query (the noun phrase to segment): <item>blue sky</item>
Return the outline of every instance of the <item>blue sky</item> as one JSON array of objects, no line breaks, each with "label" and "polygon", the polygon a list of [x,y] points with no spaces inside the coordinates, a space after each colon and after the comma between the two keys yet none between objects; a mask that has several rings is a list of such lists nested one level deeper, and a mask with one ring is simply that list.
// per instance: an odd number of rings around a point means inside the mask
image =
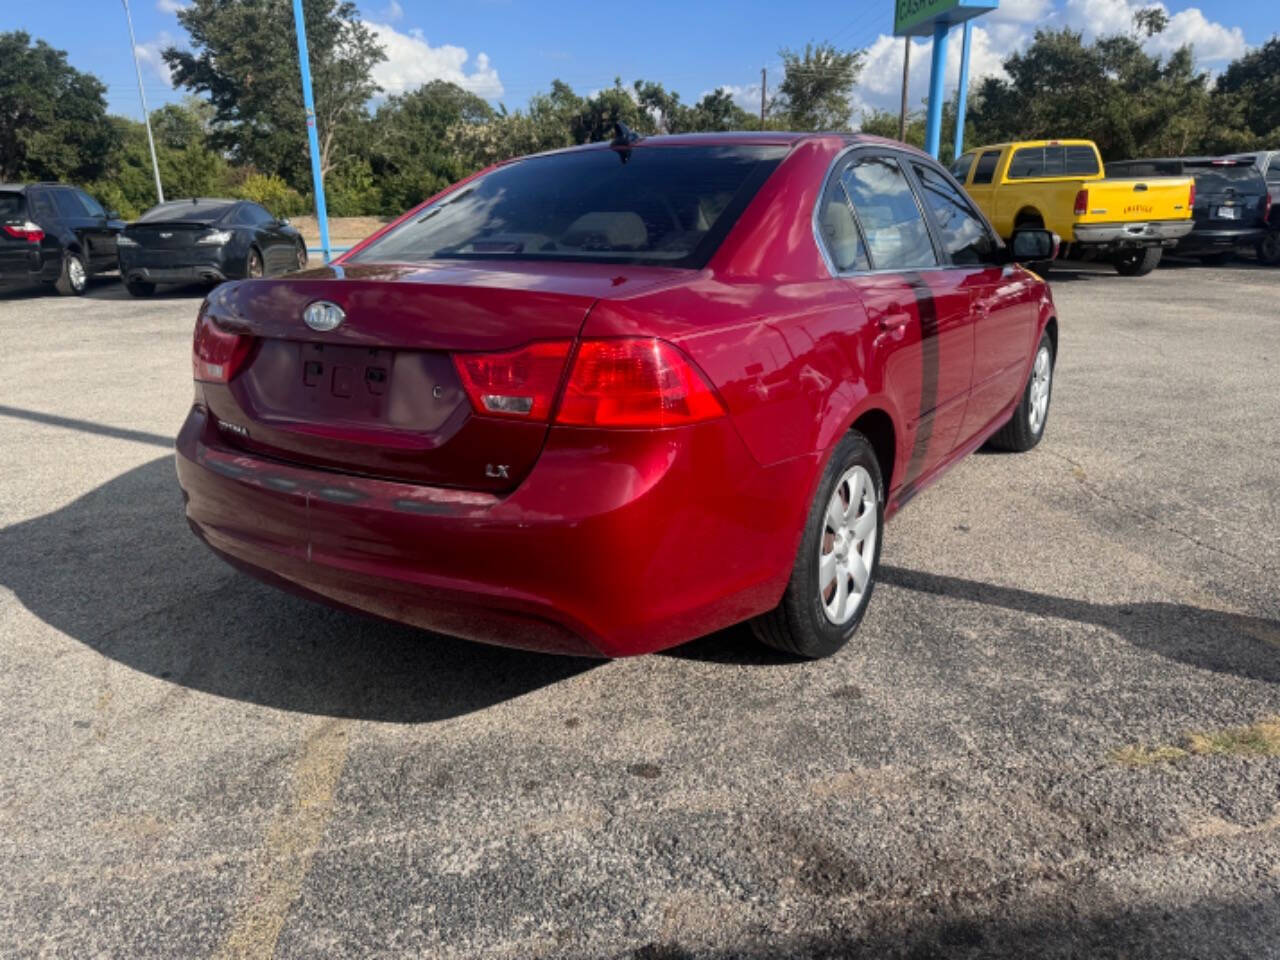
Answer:
[{"label": "blue sky", "polygon": [[[378,77],[390,93],[439,77],[455,80],[491,100],[519,107],[558,76],[583,93],[611,84],[614,77],[657,79],[690,101],[719,86],[730,87],[745,105],[758,106],[760,67],[769,67],[771,85],[781,75],[777,49],[822,40],[868,49],[868,64],[858,91],[859,105],[889,107],[896,103],[901,73],[902,41],[890,38],[892,0],[838,4],[805,0],[602,3],[598,0],[473,0],[465,3],[425,0],[375,0],[359,3],[365,19],[376,26],[391,55]],[[111,111],[140,117],[123,9],[117,0],[46,0],[38,3],[6,1],[0,30],[23,29],[67,51],[72,63],[106,81]],[[1280,30],[1280,11],[1272,0],[1163,0],[1173,22],[1167,35],[1150,43],[1156,51],[1191,40],[1205,69],[1218,70],[1247,47],[1260,45]],[[1028,42],[1036,26],[1072,26],[1090,33],[1124,29],[1133,9],[1152,4],[1147,0],[1001,0],[1001,11],[980,21],[973,61],[977,75],[997,71],[1004,56]],[[157,51],[172,42],[182,46],[186,36],[172,13],[184,0],[131,0],[149,105],[181,97],[168,84]],[[914,45],[911,98],[918,103],[926,92],[929,43]],[[950,58],[953,84],[958,60],[958,41]]]}]

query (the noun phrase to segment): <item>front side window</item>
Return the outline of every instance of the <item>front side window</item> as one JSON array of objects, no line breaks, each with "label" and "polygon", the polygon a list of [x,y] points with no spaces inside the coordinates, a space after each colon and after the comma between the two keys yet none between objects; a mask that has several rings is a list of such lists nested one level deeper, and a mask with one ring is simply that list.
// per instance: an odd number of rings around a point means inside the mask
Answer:
[{"label": "front side window", "polygon": [[89,212],[91,216],[105,218],[106,214],[102,207],[88,194],[80,190],[76,190],[75,192],[80,201]]},{"label": "front side window", "polygon": [[351,258],[353,262],[422,262],[435,259],[591,261],[652,264],[699,268],[704,266],[752,197],[788,151],[786,146],[731,145],[689,147],[646,146],[642,143],[630,149],[593,148],[527,158],[499,168],[453,192],[390,231]]},{"label": "front side window", "polygon": [[939,229],[944,249],[955,265],[976,265],[993,262],[996,245],[989,231],[964,197],[941,175],[929,167],[919,164],[912,164],[921,183],[923,199]]},{"label": "front side window", "polygon": [[966,182],[969,171],[973,164],[975,154],[968,153],[963,155],[953,163],[950,169],[951,174],[962,184]]},{"label": "front side window", "polygon": [[819,209],[819,229],[823,243],[837,272],[870,269],[867,254],[844,186],[839,175],[831,178]]},{"label": "front side window", "polygon": [[900,165],[895,159],[885,156],[869,156],[856,159],[845,172],[841,180],[852,202],[866,239],[871,266],[875,269],[916,269],[937,266],[937,259],[928,230],[914,193]]},{"label": "front side window", "polygon": [[1002,152],[998,150],[984,152],[977,163],[972,183],[973,185],[992,184],[1001,153]]},{"label": "front side window", "polygon": [[245,205],[242,209],[246,212],[247,221],[250,225],[259,226],[266,226],[274,223],[274,217],[264,208],[259,205],[250,203]]},{"label": "front side window", "polygon": [[87,216],[86,210],[74,192],[68,189],[61,189],[53,192],[55,203],[60,217],[68,219],[81,219]]}]

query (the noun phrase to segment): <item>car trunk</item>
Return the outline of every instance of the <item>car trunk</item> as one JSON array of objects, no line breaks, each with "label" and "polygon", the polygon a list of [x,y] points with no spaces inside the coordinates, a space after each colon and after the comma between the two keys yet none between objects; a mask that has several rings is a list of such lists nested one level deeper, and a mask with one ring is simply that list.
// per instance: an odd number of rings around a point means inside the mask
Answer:
[{"label": "car trunk", "polygon": [[1188,165],[1187,172],[1195,177],[1196,185],[1196,198],[1193,215],[1197,228],[1209,230],[1256,229],[1265,225],[1267,198],[1266,186],[1260,173],[1249,164],[1227,164],[1220,161],[1210,165]]},{"label": "car trunk", "polygon": [[[404,481],[500,492],[516,486],[534,464],[545,440],[547,423],[474,414],[452,359],[457,352],[502,353],[539,340],[575,340],[594,301],[624,283],[650,282],[682,271],[579,264],[444,264],[424,266],[336,266],[277,280],[230,284],[211,295],[208,308],[221,327],[253,335],[256,341],[249,360],[229,384],[202,383],[206,404],[220,425],[223,441],[232,447],[297,464]],[[326,333],[304,325],[304,308],[319,299],[338,305],[346,315],[340,325]]]}]

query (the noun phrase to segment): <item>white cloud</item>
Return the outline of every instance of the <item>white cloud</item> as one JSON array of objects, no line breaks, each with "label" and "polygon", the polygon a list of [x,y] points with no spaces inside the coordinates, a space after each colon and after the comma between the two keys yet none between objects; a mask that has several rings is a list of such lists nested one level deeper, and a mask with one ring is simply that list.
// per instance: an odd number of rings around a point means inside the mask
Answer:
[{"label": "white cloud", "polygon": [[190,5],[182,0],[157,0],[156,9],[160,12],[166,14],[175,14],[186,9]]},{"label": "white cloud", "polygon": [[1045,20],[1054,14],[1054,0],[1001,0],[1000,7],[981,18],[983,23],[994,22],[1033,23]]},{"label": "white cloud", "polygon": [[159,77],[169,86],[173,86],[171,71],[161,52],[174,44],[174,40],[168,33],[162,31],[154,41],[136,44],[135,51],[140,66],[144,71],[149,72]]},{"label": "white cloud", "polygon": [[1147,0],[1067,0],[1064,13],[1068,24],[1083,31],[1088,38],[1109,34],[1130,33],[1133,28],[1133,14],[1142,9],[1157,7],[1169,16],[1169,24],[1163,33],[1143,40],[1144,47],[1151,53],[1168,54],[1183,45],[1191,45],[1198,64],[1236,59],[1247,51],[1243,31],[1238,27],[1230,27],[1218,22],[1208,20],[1200,9],[1193,7],[1171,14],[1163,3],[1152,3]]},{"label": "white cloud", "polygon": [[406,34],[389,25],[370,22],[368,26],[385,49],[387,60],[374,67],[373,77],[388,95],[412,90],[425,83],[437,79],[451,82],[486,99],[494,99],[503,95],[503,85],[487,54],[481,52],[476,55],[468,72],[469,53],[465,48],[447,44],[436,47],[431,46],[420,29],[412,29]]},{"label": "white cloud", "polygon": [[698,97],[698,101],[720,88],[729,94],[733,102],[739,107],[750,112],[757,113],[760,107],[760,98],[761,90],[760,83],[743,85],[725,84],[720,87],[703,90]]},{"label": "white cloud", "polygon": [[[400,3],[395,0],[390,0],[389,5],[382,11],[381,16],[384,21],[388,23],[392,23],[400,21],[404,16],[404,10]],[[175,0],[168,0],[168,2],[175,2]]]}]

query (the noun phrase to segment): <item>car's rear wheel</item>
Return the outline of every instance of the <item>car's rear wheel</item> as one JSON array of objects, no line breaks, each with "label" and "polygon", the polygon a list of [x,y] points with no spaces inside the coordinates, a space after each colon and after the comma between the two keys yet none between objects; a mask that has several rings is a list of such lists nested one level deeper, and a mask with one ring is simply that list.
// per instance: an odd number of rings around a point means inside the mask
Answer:
[{"label": "car's rear wheel", "polygon": [[296,270],[304,270],[307,266],[308,256],[305,244],[299,243],[297,247],[296,262]]},{"label": "car's rear wheel", "polygon": [[134,297],[150,297],[156,292],[156,284],[153,282],[139,281],[127,281],[125,285],[129,294]]},{"label": "car's rear wheel", "polygon": [[852,431],[841,440],[827,466],[811,508],[788,586],[778,607],[752,621],[753,631],[764,644],[807,659],[830,656],[843,647],[857,630],[870,599],[879,562],[884,511],[883,481],[873,448],[863,435]]},{"label": "car's rear wheel", "polygon": [[1152,246],[1123,252],[1115,257],[1113,262],[1117,271],[1121,276],[1132,277],[1144,276],[1150,273],[1157,267],[1161,260],[1164,248],[1157,246]]},{"label": "car's rear wheel", "polygon": [[264,276],[264,265],[262,256],[257,248],[251,248],[246,263],[246,269],[245,273],[247,278],[260,278]]},{"label": "car's rear wheel", "polygon": [[1266,265],[1275,265],[1280,264],[1280,229],[1273,229],[1256,245],[1256,253],[1260,262]]},{"label": "car's rear wheel", "polygon": [[67,251],[64,255],[61,270],[55,284],[55,289],[60,295],[69,296],[75,296],[82,295],[87,288],[88,274],[84,261],[78,253]]},{"label": "car's rear wheel", "polygon": [[1014,452],[1025,452],[1035,447],[1043,437],[1051,400],[1054,359],[1052,343],[1046,332],[1040,340],[1029,378],[1018,406],[1010,420],[990,438],[989,444],[993,447]]}]

